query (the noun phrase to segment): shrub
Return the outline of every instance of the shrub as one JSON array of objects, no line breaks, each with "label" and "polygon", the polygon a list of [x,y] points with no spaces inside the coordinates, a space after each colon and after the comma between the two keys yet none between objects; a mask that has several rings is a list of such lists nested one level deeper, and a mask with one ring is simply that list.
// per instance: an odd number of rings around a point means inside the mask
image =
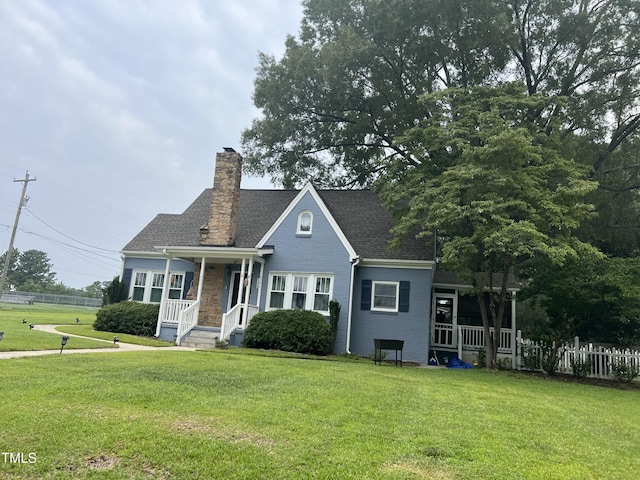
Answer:
[{"label": "shrub", "polygon": [[118,303],[126,300],[128,293],[128,285],[124,282],[120,281],[119,277],[115,277],[103,291],[103,306]]},{"label": "shrub", "polygon": [[613,362],[611,365],[611,369],[618,381],[625,383],[629,383],[636,377],[640,374],[640,369],[630,364],[625,362],[620,361],[618,362]]},{"label": "shrub", "polygon": [[590,358],[585,359],[587,360],[581,360],[571,359],[571,365],[572,371],[574,376],[578,378],[585,378],[591,373],[592,367],[592,362]]},{"label": "shrub", "polygon": [[332,341],[331,345],[332,353],[335,353],[335,342],[336,340],[340,315],[341,307],[340,303],[332,299],[329,303],[330,320],[330,324],[332,335]]},{"label": "shrub", "polygon": [[486,368],[486,348],[482,347],[478,349],[477,358],[477,367],[480,368]]},{"label": "shrub", "polygon": [[129,301],[125,301],[109,305],[102,308],[96,313],[96,320],[93,325],[95,330],[129,334],[143,336],[153,336],[155,333],[159,310],[159,305],[155,304],[145,304]]},{"label": "shrub", "polygon": [[320,354],[327,354],[331,348],[332,339],[331,328],[322,315],[316,312],[301,310],[275,310],[266,312],[262,312],[253,317],[244,334],[244,347],[254,348],[273,349],[299,353]]}]

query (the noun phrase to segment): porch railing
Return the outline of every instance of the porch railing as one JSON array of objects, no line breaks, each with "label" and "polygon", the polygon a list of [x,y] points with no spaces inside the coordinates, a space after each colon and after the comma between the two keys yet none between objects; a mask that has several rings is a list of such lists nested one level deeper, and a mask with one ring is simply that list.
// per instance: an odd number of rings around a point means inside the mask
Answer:
[{"label": "porch railing", "polygon": [[194,300],[181,300],[169,299],[165,301],[165,307],[161,321],[164,323],[168,323],[177,324],[179,320],[180,313],[184,310],[194,305],[197,302]]},{"label": "porch railing", "polygon": [[[434,328],[432,342],[432,347],[446,347],[467,350],[478,350],[485,347],[484,328],[480,327],[461,325],[456,326],[449,324],[435,323]],[[500,340],[498,352],[503,353],[511,353],[514,336],[513,331],[507,328],[502,328],[500,334]],[[492,326],[491,331],[495,331]]]},{"label": "porch railing", "polygon": [[180,345],[182,338],[188,333],[197,325],[200,302],[196,300],[194,303],[183,310],[179,312],[178,321],[176,341],[176,345]]},{"label": "porch railing", "polygon": [[[237,304],[227,312],[223,314],[222,319],[220,335],[220,340],[229,340],[232,332],[238,328],[241,324],[244,305],[242,304]],[[245,328],[249,324],[251,319],[258,311],[258,306],[248,305],[247,308],[247,315]]]}]

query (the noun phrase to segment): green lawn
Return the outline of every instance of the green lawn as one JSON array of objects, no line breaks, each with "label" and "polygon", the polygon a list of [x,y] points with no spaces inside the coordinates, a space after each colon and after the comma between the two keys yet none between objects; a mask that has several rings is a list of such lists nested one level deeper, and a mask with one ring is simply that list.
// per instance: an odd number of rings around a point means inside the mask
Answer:
[{"label": "green lawn", "polygon": [[0,303],[0,320],[22,321],[24,319],[27,323],[40,324],[85,324],[92,325],[96,318],[97,309],[84,307],[62,306],[47,304],[19,305]]},{"label": "green lawn", "polygon": [[554,479],[633,479],[640,470],[640,424],[638,420],[639,390],[622,390],[554,381],[516,373],[376,366],[371,362],[320,361],[289,356],[262,356],[255,351],[220,350],[184,352],[169,351],[125,352],[115,356],[99,353],[0,360],[0,443],[3,452],[34,453],[35,463],[11,463],[0,458],[0,479],[121,479],[262,478],[373,479]]},{"label": "green lawn", "polygon": [[[81,307],[77,307],[42,305],[15,305],[0,304],[0,331],[4,332],[3,338],[0,342],[0,351],[32,351],[61,349],[61,335],[29,329],[29,325],[75,323],[75,318],[79,319],[80,324],[84,323],[91,325],[95,319],[95,309],[89,309]],[[88,339],[71,337],[64,349],[97,348],[113,348],[114,346],[106,343]]]},{"label": "green lawn", "polygon": [[159,347],[175,346],[175,343],[154,339],[156,338],[143,337],[125,334],[100,331],[95,331],[91,325],[69,325],[57,327],[57,330],[61,332],[90,337],[104,340],[113,341],[114,336],[117,336],[120,342],[130,343],[140,345]]},{"label": "green lawn", "polygon": [[[47,305],[38,304],[32,305],[13,305],[0,303],[0,331],[6,332],[0,343],[0,351],[45,350],[59,349],[61,345],[60,337],[63,333],[67,333],[112,341],[115,334],[123,342],[149,346],[172,346],[172,343],[161,341],[155,339],[117,333],[103,332],[94,331],[92,327],[96,317],[96,309],[82,307]],[[97,348],[117,348],[113,345],[88,339],[72,337],[68,342],[64,349]],[[65,325],[58,328],[59,335],[29,329],[29,324],[40,325]]]}]

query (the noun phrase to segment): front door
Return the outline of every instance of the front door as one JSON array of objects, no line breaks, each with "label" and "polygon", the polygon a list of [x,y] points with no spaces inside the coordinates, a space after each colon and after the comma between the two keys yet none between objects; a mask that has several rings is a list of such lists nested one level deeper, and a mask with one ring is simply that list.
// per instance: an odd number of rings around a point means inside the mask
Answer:
[{"label": "front door", "polygon": [[434,322],[432,343],[436,346],[455,346],[455,340],[454,331],[457,323],[456,298],[455,294],[436,294],[434,301]]}]

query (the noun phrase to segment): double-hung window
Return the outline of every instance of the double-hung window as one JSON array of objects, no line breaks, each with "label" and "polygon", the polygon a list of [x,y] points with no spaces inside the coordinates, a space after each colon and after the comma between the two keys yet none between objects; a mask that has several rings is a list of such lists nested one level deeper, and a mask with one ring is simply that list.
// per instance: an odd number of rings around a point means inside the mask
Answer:
[{"label": "double-hung window", "polygon": [[372,305],[372,310],[396,312],[398,311],[398,296],[399,282],[386,282],[372,281],[372,296],[373,300]]},{"label": "double-hung window", "polygon": [[318,311],[329,311],[329,305],[331,289],[331,278],[327,277],[317,276],[315,279],[314,306],[313,310]]},{"label": "double-hung window", "polygon": [[286,275],[273,275],[271,278],[269,300],[269,308],[274,309],[284,309],[284,304],[286,285]]},{"label": "double-hung window", "polygon": [[147,272],[135,272],[133,284],[132,300],[141,302],[144,301],[145,292],[147,280]]},{"label": "double-hung window", "polygon": [[160,303],[162,296],[162,292],[164,280],[164,273],[152,273],[152,282],[150,298],[150,303]]},{"label": "double-hung window", "polygon": [[293,285],[291,305],[291,309],[306,309],[307,303],[308,286],[309,282],[309,276],[293,276]]},{"label": "double-hung window", "polygon": [[268,296],[268,309],[298,309],[313,310],[324,314],[328,314],[329,308],[329,302],[332,296],[333,276],[325,274],[291,273],[275,273],[271,275],[269,284],[270,288]]},{"label": "double-hung window", "polygon": [[[138,302],[149,303],[160,303],[162,298],[162,293],[165,277],[164,272],[154,271],[133,271],[132,282],[131,299]],[[185,273],[171,273],[169,278],[168,293],[168,298],[173,299],[181,299],[183,295],[185,277]]]},{"label": "double-hung window", "polygon": [[361,310],[368,310],[376,312],[386,313],[409,312],[410,302],[410,281],[386,281],[363,279],[361,286]]}]

